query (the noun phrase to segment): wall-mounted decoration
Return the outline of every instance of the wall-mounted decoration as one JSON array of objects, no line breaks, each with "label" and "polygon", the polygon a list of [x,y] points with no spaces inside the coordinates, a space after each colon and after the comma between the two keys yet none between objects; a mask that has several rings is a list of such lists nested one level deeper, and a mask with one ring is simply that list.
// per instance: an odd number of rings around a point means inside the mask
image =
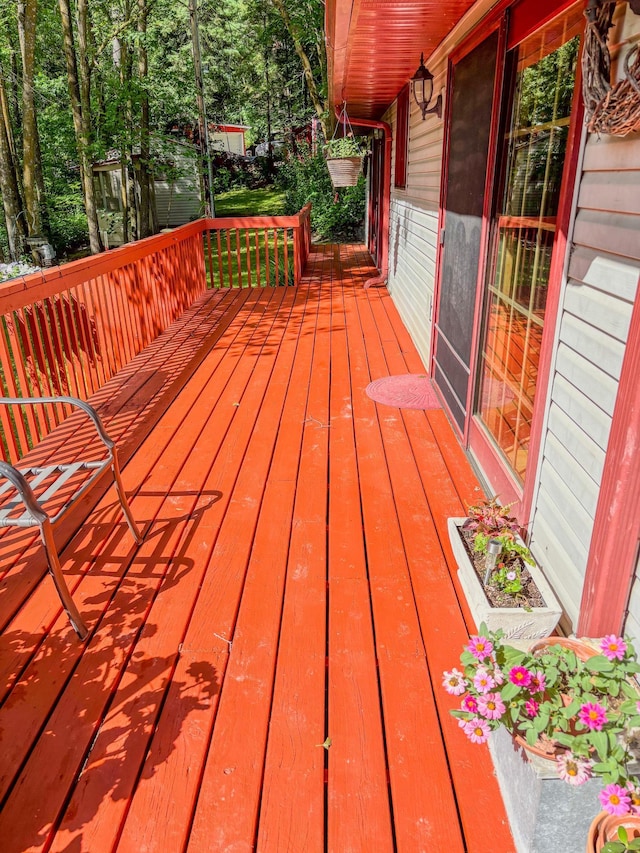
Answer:
[{"label": "wall-mounted decoration", "polygon": [[[608,33],[611,26],[616,3],[605,0],[589,0],[585,12],[587,23],[582,61],[583,71],[583,95],[585,106],[585,118],[590,132],[623,136],[640,130],[640,52],[638,43],[629,50],[624,59],[624,77],[612,87],[611,82],[611,61],[608,45]],[[634,0],[629,4],[634,12],[640,4],[640,0]]]}]

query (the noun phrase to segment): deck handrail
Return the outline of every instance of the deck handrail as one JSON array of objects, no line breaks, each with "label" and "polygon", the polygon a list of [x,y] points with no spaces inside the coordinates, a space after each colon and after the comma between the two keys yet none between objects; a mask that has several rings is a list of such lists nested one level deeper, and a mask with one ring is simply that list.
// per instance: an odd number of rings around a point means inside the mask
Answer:
[{"label": "deck handrail", "polygon": [[307,203],[297,214],[286,216],[224,217],[205,219],[203,227],[207,265],[211,287],[264,286],[299,283],[309,252],[311,239],[310,222],[311,203]]},{"label": "deck handrail", "polygon": [[[71,396],[86,400],[170,326],[209,286],[298,284],[308,256],[310,244],[310,204],[296,215],[277,217],[229,217],[199,220],[166,232],[99,254],[0,283],[0,396],[21,397]],[[11,462],[21,457],[69,414],[63,404],[29,408],[16,418],[0,412],[0,458]],[[262,255],[261,275],[261,254],[254,249],[260,242],[267,250]],[[248,266],[240,264],[243,243]],[[251,261],[257,262],[257,269],[251,270]]]}]

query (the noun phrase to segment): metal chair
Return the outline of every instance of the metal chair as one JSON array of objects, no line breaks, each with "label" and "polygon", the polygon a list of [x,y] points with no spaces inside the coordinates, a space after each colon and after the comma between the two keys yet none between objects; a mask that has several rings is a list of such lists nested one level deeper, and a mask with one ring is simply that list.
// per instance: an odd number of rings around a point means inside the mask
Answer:
[{"label": "metal chair", "polygon": [[[0,398],[0,405],[34,405],[48,403],[65,403],[78,408],[88,415],[95,427],[99,438],[106,447],[107,453],[105,458],[94,461],[77,461],[68,463],[26,467],[17,467],[0,460],[0,501],[12,490],[17,493],[0,505],[0,527],[14,526],[24,528],[38,527],[48,562],[48,567],[63,605],[74,629],[81,640],[86,637],[88,630],[73,601],[63,576],[58,553],[54,538],[54,530],[78,500],[107,476],[112,477],[126,521],[137,544],[142,544],[143,538],[134,520],[123,487],[115,444],[108,436],[95,409],[84,401],[71,397],[56,397],[24,398]],[[53,514],[48,513],[45,505],[66,485],[82,472],[88,475],[64,502],[62,506],[58,505]],[[21,502],[24,507],[22,514],[18,514]],[[36,497],[39,487],[45,490]]]}]

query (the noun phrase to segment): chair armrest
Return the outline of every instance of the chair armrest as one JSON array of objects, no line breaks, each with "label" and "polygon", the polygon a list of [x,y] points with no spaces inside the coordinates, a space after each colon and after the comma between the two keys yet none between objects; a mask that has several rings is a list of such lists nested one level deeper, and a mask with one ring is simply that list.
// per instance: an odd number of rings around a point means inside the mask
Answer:
[{"label": "chair armrest", "polygon": [[[20,471],[10,464],[0,460],[0,475],[11,482],[19,494],[26,508],[33,518],[39,523],[44,522],[48,517],[39,504],[34,493],[26,479]],[[0,518],[0,527],[9,526],[14,526],[16,522]]]},{"label": "chair armrest", "polygon": [[86,413],[93,423],[100,438],[105,445],[109,450],[113,450],[115,444],[106,432],[97,412],[91,405],[77,398],[69,396],[57,396],[55,397],[34,397],[22,398],[0,397],[0,404],[19,405],[29,405],[49,403],[65,403],[77,407]]}]

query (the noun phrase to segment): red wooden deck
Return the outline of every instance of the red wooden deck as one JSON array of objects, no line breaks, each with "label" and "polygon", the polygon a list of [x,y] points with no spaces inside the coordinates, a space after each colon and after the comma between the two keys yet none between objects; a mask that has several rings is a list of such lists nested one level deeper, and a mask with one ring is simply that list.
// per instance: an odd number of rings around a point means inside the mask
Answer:
[{"label": "red wooden deck", "polygon": [[[209,292],[97,395],[97,402],[124,455],[124,479],[136,518],[148,528],[144,544],[136,549],[109,492],[62,552],[65,575],[92,633],[80,644],[65,617],[31,533],[1,536],[0,639],[0,848],[7,853],[37,850],[96,853],[107,851],[275,851],[505,853],[514,849],[487,749],[471,745],[446,710],[453,704],[441,687],[442,670],[454,666],[467,631],[446,536],[446,519],[477,497],[477,483],[442,411],[401,410],[374,404],[363,391],[373,377],[424,370],[385,289],[362,289],[374,272],[364,249],[317,247],[300,286]],[[67,420],[36,451],[44,456],[56,446],[81,447],[83,431]]]}]

